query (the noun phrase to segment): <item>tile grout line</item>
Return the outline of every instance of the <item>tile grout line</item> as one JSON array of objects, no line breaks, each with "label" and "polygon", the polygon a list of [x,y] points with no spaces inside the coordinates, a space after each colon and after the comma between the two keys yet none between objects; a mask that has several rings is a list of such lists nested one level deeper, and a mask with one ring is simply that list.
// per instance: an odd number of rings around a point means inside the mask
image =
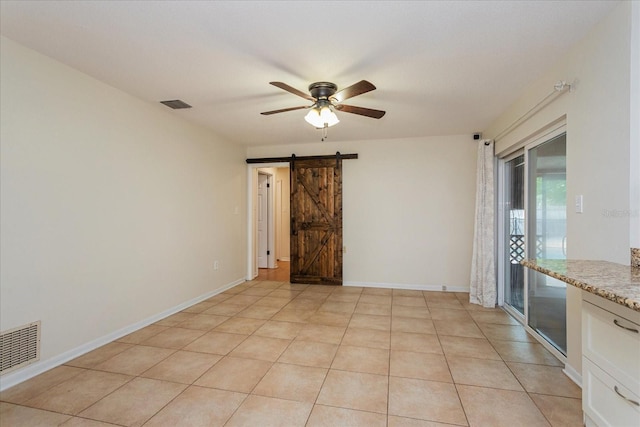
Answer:
[{"label": "tile grout line", "polygon": [[[448,359],[440,340],[440,335],[434,323],[434,329],[443,353],[443,357],[447,365],[454,389],[456,393],[457,398],[464,415],[467,426],[470,426],[469,418],[466,410],[461,398],[457,383],[456,382]],[[471,317],[467,310],[465,308],[465,312]],[[426,301],[426,295],[425,297],[425,301],[429,307],[428,301]],[[457,296],[455,300],[459,302]]]},{"label": "tile grout line", "polygon": [[[240,313],[255,305],[260,300],[279,290],[285,286],[285,282],[282,282],[282,285],[272,289],[269,293],[262,296],[257,300],[251,303],[224,321],[207,330],[197,329],[198,328],[192,330],[204,331],[204,333],[178,349],[174,348],[169,349],[174,351],[167,355],[162,359],[158,361],[153,365],[148,367],[142,372],[132,376],[128,381],[110,392],[80,411],[79,413],[92,407],[119,390],[126,385],[130,383],[137,378],[150,379],[142,376],[142,375],[165,361],[172,356],[181,351],[188,351],[183,349],[201,337],[212,331],[221,324],[231,319],[237,318],[247,318],[245,317],[241,316]],[[219,362],[226,357],[247,339],[252,336],[259,336],[254,334],[259,330],[261,326],[272,320],[276,315],[284,310],[287,305],[304,293],[304,290],[289,299],[288,303],[283,306],[268,318],[258,318],[258,320],[264,320],[263,324],[247,335],[245,339],[236,345],[224,355],[220,355],[216,354],[216,356],[221,356],[219,360],[201,374],[194,380],[188,384],[172,381],[167,381],[185,386],[183,390],[166,403],[150,417],[146,419],[145,424],[172,403],[187,390],[191,387],[201,387],[194,384]],[[324,378],[309,412],[305,425],[309,422],[314,406],[318,404],[318,399],[323,388],[341,347],[347,344],[343,344],[345,335],[349,329],[349,325],[355,314],[359,303],[364,293],[364,289],[361,289],[356,300],[353,308],[350,312],[349,318],[342,334],[336,350],[331,359]],[[489,343],[489,345],[498,355],[503,363],[508,369],[510,373],[514,376],[516,380],[528,397],[529,399],[543,416],[545,420],[549,421],[536,402],[531,398],[531,394],[523,385],[520,380],[515,374],[507,362],[503,355],[498,352],[494,344],[489,338],[486,332],[480,327],[480,323],[471,314],[471,310],[470,310],[463,306],[463,311],[470,316],[473,323],[480,331],[485,340]],[[394,318],[393,314],[394,300],[395,297],[392,290],[391,295],[391,311],[389,317],[389,329],[388,331],[389,343],[387,367],[387,400],[386,423],[389,424],[390,396],[391,364],[391,355],[392,351],[391,346],[391,337],[393,330],[393,326]],[[166,348],[146,345],[143,343],[163,332],[161,331],[148,337],[147,337],[142,341],[134,344],[122,342],[124,344],[130,344],[130,347],[115,354],[89,368],[80,367],[66,364],[63,366],[68,366],[75,369],[81,369],[86,372],[89,371],[113,373],[117,373],[118,372],[104,371],[95,368],[98,364],[103,363],[135,346],[145,346],[157,348]],[[290,340],[286,347],[278,356],[275,361],[271,362],[269,369],[256,383],[250,392],[246,394],[242,401],[238,405],[233,412],[225,422],[226,425],[231,418],[232,418],[249,396],[253,395],[254,390],[276,363],[286,363],[284,362],[278,362],[279,359],[296,340],[297,335]],[[434,330],[444,358],[450,376],[451,376],[458,400],[463,410],[467,424],[469,424],[469,420],[459,394],[458,385],[453,378],[453,374],[447,357],[440,341],[441,334],[434,324]],[[222,303],[228,299],[240,295],[260,283],[259,280],[248,287],[248,288],[241,291],[229,294],[230,297],[216,303],[212,307]],[[314,315],[319,313],[320,307],[327,302],[334,293],[335,289],[327,293],[325,297],[321,299],[323,302],[314,309],[313,314]],[[77,415],[61,413],[61,412],[50,411],[43,409],[34,407],[34,409],[66,415],[74,417],[84,418]],[[52,388],[72,379],[74,376],[73,377],[55,384],[47,388],[39,393],[44,393]],[[430,307],[429,302],[424,292],[423,291],[422,296],[427,309],[430,312]],[[188,320],[185,320],[173,326],[168,326],[165,328],[180,328],[180,325]],[[521,362],[514,362],[516,363],[529,364],[541,366],[549,366],[544,364]],[[207,315],[201,312],[209,309],[205,309],[200,312],[192,313],[185,311],[182,312],[196,315]],[[227,391],[229,390],[220,389],[213,387],[203,387],[219,390]],[[310,323],[306,320],[300,324],[307,325]],[[212,354],[205,352],[199,352],[195,351],[195,353],[204,354]],[[458,295],[454,295],[457,301],[463,303],[459,300]],[[433,324],[433,319],[430,313],[429,318]],[[338,303],[349,302],[337,300]],[[563,397],[563,396],[548,395],[548,396],[559,397]],[[498,390],[505,390],[501,388],[494,388]],[[573,398],[564,396],[564,397],[569,399],[575,399]],[[356,410],[356,411],[369,412],[369,411]],[[536,394],[547,395],[544,393],[538,393]],[[297,322],[286,322],[289,323],[299,323]],[[181,328],[183,329],[191,329],[193,328]],[[121,341],[115,340],[113,342],[119,342]],[[397,295],[397,297],[404,296],[402,295]],[[302,367],[307,365],[298,365]],[[36,396],[30,397],[35,399]],[[255,319],[255,318],[248,318],[246,319]],[[345,371],[349,373],[353,371]],[[16,406],[24,406],[19,404]],[[330,407],[334,405],[326,405]],[[252,296],[247,294],[246,296]],[[93,418],[85,418],[89,419]]]},{"label": "tile grout line", "polygon": [[[347,322],[347,326],[344,331],[335,351],[323,380],[320,386],[312,407],[307,418],[305,422],[305,427],[309,423],[313,410],[318,403],[318,400],[331,370],[333,363],[334,362],[343,340],[345,335],[348,328],[349,323],[353,317],[353,311],[349,317],[349,322]],[[359,301],[361,294],[360,293],[356,302],[357,307],[357,301]],[[318,313],[318,310],[316,309],[315,313]]]},{"label": "tile grout line", "polygon": [[[500,356],[501,360],[506,367],[516,380],[521,387],[528,398],[551,427],[552,423],[541,409],[531,397],[529,392],[522,382],[508,364],[507,362],[486,335],[484,331],[479,326],[478,322],[471,316],[473,321],[480,330],[496,353]],[[506,310],[501,310],[508,316],[513,317]],[[525,331],[528,335],[529,333],[525,328]]]}]

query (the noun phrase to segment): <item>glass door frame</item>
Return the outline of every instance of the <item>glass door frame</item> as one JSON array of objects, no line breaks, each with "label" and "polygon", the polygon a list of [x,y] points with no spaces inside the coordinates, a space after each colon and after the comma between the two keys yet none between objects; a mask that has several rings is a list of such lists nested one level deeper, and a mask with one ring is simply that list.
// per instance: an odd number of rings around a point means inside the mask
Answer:
[{"label": "glass door frame", "polygon": [[[511,152],[508,156],[503,157],[498,160],[498,209],[495,211],[499,214],[497,223],[498,239],[497,253],[498,265],[498,305],[518,320],[522,324],[526,324],[528,305],[528,296],[526,290],[526,281],[523,294],[524,300],[524,315],[509,305],[505,301],[505,267],[506,269],[505,261],[509,253],[509,250],[504,243],[506,238],[506,205],[507,185],[505,177],[505,168],[507,163],[524,154],[525,154],[525,184],[525,200],[526,205],[526,156],[524,147]],[[526,235],[526,208],[524,222],[525,224],[525,237]],[[525,258],[527,257],[526,246],[525,244]]]},{"label": "glass door frame", "polygon": [[498,159],[498,193],[496,210],[497,216],[497,247],[496,254],[498,262],[496,263],[498,284],[498,305],[519,321],[528,333],[532,336],[559,360],[566,365],[567,360],[566,356],[528,325],[529,317],[529,304],[528,297],[529,291],[528,274],[524,274],[524,316],[516,310],[504,303],[505,291],[504,263],[508,249],[504,246],[505,230],[505,196],[506,187],[504,166],[507,162],[519,156],[524,154],[525,170],[524,194],[525,206],[524,212],[525,232],[525,259],[529,259],[529,249],[528,238],[529,228],[528,224],[529,218],[529,156],[530,150],[549,141],[554,138],[566,132],[566,120],[563,119],[541,130],[513,147],[504,155]]}]

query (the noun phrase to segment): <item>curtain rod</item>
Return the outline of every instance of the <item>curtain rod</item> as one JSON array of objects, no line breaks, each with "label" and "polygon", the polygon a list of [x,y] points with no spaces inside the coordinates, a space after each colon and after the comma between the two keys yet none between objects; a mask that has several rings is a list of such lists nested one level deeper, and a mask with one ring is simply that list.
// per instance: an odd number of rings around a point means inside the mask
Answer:
[{"label": "curtain rod", "polygon": [[563,81],[558,81],[554,86],[554,90],[547,95],[540,101],[510,125],[494,137],[494,142],[500,139],[509,133],[529,118],[532,113],[537,111],[537,109],[547,101],[547,100],[555,95],[558,95],[566,92],[566,90],[573,91],[574,85]]}]

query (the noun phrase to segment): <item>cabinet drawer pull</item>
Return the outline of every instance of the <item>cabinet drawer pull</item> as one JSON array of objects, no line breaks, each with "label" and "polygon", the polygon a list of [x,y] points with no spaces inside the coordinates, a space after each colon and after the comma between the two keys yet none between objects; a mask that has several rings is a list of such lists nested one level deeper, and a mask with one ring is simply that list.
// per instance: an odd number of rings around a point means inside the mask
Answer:
[{"label": "cabinet drawer pull", "polygon": [[619,323],[618,323],[617,319],[614,319],[613,322],[615,325],[626,330],[636,333],[639,333],[638,329],[635,329],[624,326]]},{"label": "cabinet drawer pull", "polygon": [[628,398],[621,393],[618,388],[616,384],[614,387],[614,391],[621,397],[632,404],[636,406],[640,406],[640,403],[631,399]]}]

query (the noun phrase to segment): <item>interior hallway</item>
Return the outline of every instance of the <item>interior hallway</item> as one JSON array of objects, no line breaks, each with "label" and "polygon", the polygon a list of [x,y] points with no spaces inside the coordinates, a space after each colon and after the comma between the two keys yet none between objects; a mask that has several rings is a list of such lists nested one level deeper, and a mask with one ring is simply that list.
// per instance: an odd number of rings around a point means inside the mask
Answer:
[{"label": "interior hallway", "polygon": [[[376,288],[293,285],[286,281],[258,280],[246,282],[1,393],[0,422],[2,426],[237,426],[452,426],[582,426],[580,391],[562,372],[561,364],[504,311],[468,304],[468,294],[396,290]],[[261,271],[260,276],[285,274],[281,271]]]},{"label": "interior hallway", "polygon": [[290,263],[287,261],[282,261],[278,260],[277,262],[278,268],[272,269],[260,268],[257,276],[255,280],[262,281],[268,280],[272,281],[287,282],[289,281],[290,267]]}]

